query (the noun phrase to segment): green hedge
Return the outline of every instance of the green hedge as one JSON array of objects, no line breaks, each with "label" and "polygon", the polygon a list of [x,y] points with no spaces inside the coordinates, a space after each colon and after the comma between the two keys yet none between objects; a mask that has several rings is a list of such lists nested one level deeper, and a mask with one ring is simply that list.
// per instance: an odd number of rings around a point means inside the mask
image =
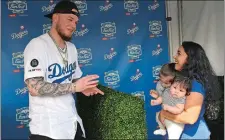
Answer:
[{"label": "green hedge", "polygon": [[112,89],[102,86],[98,86],[103,92],[104,90],[105,95],[98,95],[87,97],[82,94],[77,94],[77,106],[78,112],[82,119],[86,131],[86,135],[88,139],[94,140],[94,139],[98,140],[115,139],[147,139],[146,117],[144,107],[144,101],[138,98],[131,95],[116,91]]}]

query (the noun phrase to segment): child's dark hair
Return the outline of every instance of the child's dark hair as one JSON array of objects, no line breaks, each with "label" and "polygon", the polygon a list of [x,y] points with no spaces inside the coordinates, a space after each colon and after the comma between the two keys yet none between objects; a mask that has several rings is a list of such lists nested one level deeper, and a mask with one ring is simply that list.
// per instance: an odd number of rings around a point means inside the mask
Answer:
[{"label": "child's dark hair", "polygon": [[186,96],[190,95],[191,90],[192,86],[192,80],[188,77],[183,75],[179,72],[176,72],[176,75],[174,79],[173,83],[179,83],[181,87],[184,87],[182,88],[186,89]]},{"label": "child's dark hair", "polygon": [[160,75],[167,76],[171,76],[175,77],[175,71],[176,73],[175,67],[175,63],[167,63],[169,64],[165,64],[161,67],[160,74]]}]

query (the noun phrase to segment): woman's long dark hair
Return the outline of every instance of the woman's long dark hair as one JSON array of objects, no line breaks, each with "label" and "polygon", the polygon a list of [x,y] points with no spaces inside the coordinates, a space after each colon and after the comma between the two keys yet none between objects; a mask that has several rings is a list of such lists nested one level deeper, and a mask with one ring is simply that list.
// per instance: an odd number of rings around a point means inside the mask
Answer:
[{"label": "woman's long dark hair", "polygon": [[220,85],[215,73],[210,63],[202,46],[194,42],[183,42],[182,45],[186,54],[188,55],[187,62],[182,71],[187,74],[191,79],[195,79],[202,84],[206,92],[206,100],[218,100],[220,97],[220,93],[221,93],[220,89]]}]

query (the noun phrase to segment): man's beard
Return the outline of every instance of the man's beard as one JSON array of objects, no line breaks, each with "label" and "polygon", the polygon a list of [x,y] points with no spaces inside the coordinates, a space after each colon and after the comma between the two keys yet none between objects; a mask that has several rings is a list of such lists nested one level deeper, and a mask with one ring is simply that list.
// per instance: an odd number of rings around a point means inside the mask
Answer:
[{"label": "man's beard", "polygon": [[63,33],[59,27],[58,25],[56,28],[56,30],[61,38],[65,41],[70,41],[72,39],[72,35],[69,37],[63,34]]}]

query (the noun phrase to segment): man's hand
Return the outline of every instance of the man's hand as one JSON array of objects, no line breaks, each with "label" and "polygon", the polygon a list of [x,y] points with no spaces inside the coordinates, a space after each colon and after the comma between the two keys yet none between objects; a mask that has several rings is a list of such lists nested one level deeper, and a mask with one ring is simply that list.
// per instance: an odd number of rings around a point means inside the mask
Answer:
[{"label": "man's hand", "polygon": [[76,87],[75,85],[75,91],[78,92],[82,92],[87,89],[91,89],[96,87],[98,84],[99,80],[95,80],[99,78],[99,76],[97,75],[89,75],[84,77],[83,77],[77,80],[75,83]]},{"label": "man's hand", "polygon": [[91,96],[95,94],[99,94],[98,93],[102,95],[104,95],[104,92],[103,92],[96,87],[92,87],[94,88],[89,88],[81,92],[86,96]]}]

